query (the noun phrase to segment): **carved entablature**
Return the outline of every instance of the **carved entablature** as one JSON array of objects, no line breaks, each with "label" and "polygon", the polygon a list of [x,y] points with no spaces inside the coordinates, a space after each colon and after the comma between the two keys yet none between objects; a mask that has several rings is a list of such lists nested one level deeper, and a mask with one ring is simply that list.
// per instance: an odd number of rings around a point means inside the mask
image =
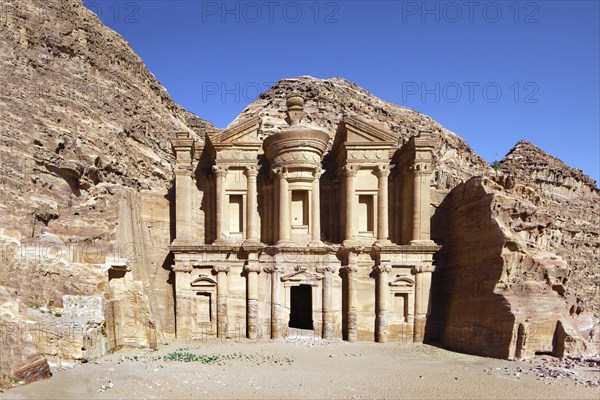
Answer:
[{"label": "carved entablature", "polygon": [[326,132],[298,127],[294,129],[289,129],[270,136],[264,142],[265,152],[268,160],[276,167],[284,165],[289,168],[304,168],[313,169],[320,166],[323,155],[325,152],[329,138]]}]

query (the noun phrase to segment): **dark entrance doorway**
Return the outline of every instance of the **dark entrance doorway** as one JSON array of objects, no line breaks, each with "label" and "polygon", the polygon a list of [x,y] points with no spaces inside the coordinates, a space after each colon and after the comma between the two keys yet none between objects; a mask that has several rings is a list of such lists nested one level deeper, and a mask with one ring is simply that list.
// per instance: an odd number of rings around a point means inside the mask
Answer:
[{"label": "dark entrance doorway", "polygon": [[290,307],[290,316],[289,327],[293,328],[313,330],[312,311],[312,289],[310,285],[290,286],[290,298],[291,302]]}]

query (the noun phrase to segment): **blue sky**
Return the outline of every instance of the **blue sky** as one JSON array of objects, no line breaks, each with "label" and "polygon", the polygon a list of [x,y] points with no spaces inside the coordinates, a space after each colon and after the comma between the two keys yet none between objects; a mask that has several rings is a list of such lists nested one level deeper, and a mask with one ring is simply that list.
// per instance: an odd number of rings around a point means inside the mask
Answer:
[{"label": "blue sky", "polygon": [[122,35],[179,104],[219,127],[224,127],[261,92],[280,79],[303,75],[325,78],[337,76],[353,81],[382,99],[423,112],[462,137],[482,156],[489,161],[502,158],[519,139],[528,140],[572,166],[582,169],[596,181],[600,180],[600,2],[596,1],[274,1],[145,1],[85,0],[84,4],[99,15],[104,23]]}]

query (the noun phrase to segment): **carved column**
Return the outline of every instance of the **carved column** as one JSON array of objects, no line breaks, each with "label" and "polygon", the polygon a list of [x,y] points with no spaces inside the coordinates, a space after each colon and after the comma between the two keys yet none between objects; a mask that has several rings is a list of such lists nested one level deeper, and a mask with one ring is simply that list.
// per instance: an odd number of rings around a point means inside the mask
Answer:
[{"label": "carved column", "polygon": [[192,321],[190,320],[193,299],[192,294],[189,290],[190,282],[190,273],[193,269],[192,264],[177,262],[172,268],[175,274],[175,282],[176,308],[175,312],[176,316],[176,334],[178,338],[191,338],[191,333]]},{"label": "carved column", "polygon": [[258,339],[258,273],[260,273],[260,265],[252,263],[245,266],[245,269],[247,273],[247,338],[253,340]]},{"label": "carved column", "polygon": [[287,180],[286,173],[282,168],[278,173],[278,194],[279,202],[278,206],[279,212],[278,219],[279,217],[279,227],[278,244],[284,244],[289,243],[290,239],[291,223],[289,191],[289,185]]},{"label": "carved column", "polygon": [[218,165],[213,166],[213,171],[215,174],[215,201],[216,241],[223,241],[225,238],[225,205],[226,201],[225,188],[225,182],[227,171],[226,167]]},{"label": "carved column", "polygon": [[413,165],[413,219],[412,241],[430,241],[430,210],[429,212],[430,195],[429,178],[430,174],[428,170],[427,164],[418,163]]},{"label": "carved column", "polygon": [[192,220],[192,194],[194,190],[193,183],[193,164],[195,144],[195,140],[189,137],[189,132],[178,132],[175,137],[171,141],[173,152],[176,158],[175,173],[175,214],[176,232],[174,244],[190,244],[193,240],[193,236],[191,224]]},{"label": "carved column", "polygon": [[401,196],[402,200],[401,207],[401,244],[409,244],[410,240],[412,239],[413,229],[412,225],[413,221],[412,209],[413,197],[412,193],[413,189],[413,178],[410,169],[405,165],[402,169],[402,189]]},{"label": "carved column", "polygon": [[244,170],[247,178],[246,218],[246,242],[256,244],[260,242],[259,238],[258,229],[257,189],[257,178],[258,172],[256,166],[249,166]]},{"label": "carved column", "polygon": [[356,275],[358,271],[357,262],[358,253],[354,252],[350,252],[348,255],[348,265],[344,268],[347,274],[347,313],[346,317],[347,333],[347,339],[349,342],[353,342],[357,341],[357,313],[356,308],[357,304],[356,283]]},{"label": "carved column", "polygon": [[312,199],[311,201],[312,205],[310,210],[311,212],[311,223],[312,243],[317,245],[321,243],[321,231],[320,208],[320,177],[322,172],[320,168],[316,168],[314,172],[314,179],[312,185],[312,192],[311,190]]},{"label": "carved column", "polygon": [[324,276],[322,283],[322,322],[323,326],[322,331],[322,339],[332,339],[334,329],[334,325],[332,305],[332,296],[333,274],[337,269],[333,266],[325,266],[317,268],[317,272],[322,273]]},{"label": "carved column", "polygon": [[213,269],[217,274],[217,337],[222,338],[226,338],[228,321],[227,314],[227,299],[228,295],[227,274],[229,267],[224,265],[218,265],[213,267]]},{"label": "carved column", "polygon": [[283,271],[283,266],[270,266],[272,267],[265,268],[264,271],[271,274],[270,279],[271,277],[271,339],[277,339],[282,337],[282,331],[280,315],[280,288],[281,274]]},{"label": "carved column", "polygon": [[390,244],[389,238],[388,211],[388,178],[390,174],[388,166],[381,166],[377,168],[378,186],[378,210],[377,233],[377,243],[380,244]]},{"label": "carved column", "polygon": [[403,205],[402,192],[402,176],[401,172],[397,172],[394,177],[395,181],[395,199],[393,204],[394,224],[393,228],[394,230],[394,242],[397,244],[402,244],[402,209]]},{"label": "carved column", "polygon": [[345,225],[346,229],[344,242],[352,242],[356,239],[355,208],[356,210],[355,188],[354,181],[358,170],[348,166],[347,165],[344,170],[345,186],[345,207],[346,211],[345,218]]},{"label": "carved column", "polygon": [[212,222],[213,218],[211,217],[217,214],[214,212],[215,206],[215,194],[214,196],[215,185],[213,184],[214,176],[213,174],[208,174],[206,177],[206,182],[205,186],[204,197],[206,200],[206,206],[204,222],[205,236],[205,240],[204,244],[212,243],[214,241],[215,233],[215,228]]},{"label": "carved column", "polygon": [[377,267],[378,273],[377,299],[376,332],[376,342],[383,343],[387,342],[388,334],[388,299],[389,295],[388,274],[393,269],[388,265],[381,265]]},{"label": "carved column", "polygon": [[414,333],[413,342],[423,342],[426,321],[428,314],[429,304],[432,273],[435,269],[435,267],[431,265],[421,265],[413,268],[413,272],[415,275],[415,302]]},{"label": "carved column", "polygon": [[175,189],[176,199],[175,203],[176,213],[176,238],[177,242],[188,243],[192,241],[192,234],[190,224],[192,220],[191,216],[192,210],[191,198],[193,187],[193,182],[191,174],[191,169],[175,168]]},{"label": "carved column", "polygon": [[418,166],[414,164],[413,169],[413,197],[412,201],[413,205],[412,232],[411,236],[413,241],[421,239],[421,175],[418,170]]},{"label": "carved column", "polygon": [[430,201],[431,194],[430,193],[430,188],[431,164],[422,164],[424,168],[420,171],[421,195],[421,206],[420,210],[421,214],[420,220],[421,218],[421,232],[420,234],[421,240],[430,241],[430,224],[431,220]]},{"label": "carved column", "polygon": [[266,221],[267,226],[265,231],[266,233],[265,239],[267,243],[273,244],[275,242],[274,225],[274,220],[276,213],[275,206],[275,202],[273,198],[274,187],[272,183],[269,183],[265,185],[266,187],[266,194],[265,201],[264,214]]}]

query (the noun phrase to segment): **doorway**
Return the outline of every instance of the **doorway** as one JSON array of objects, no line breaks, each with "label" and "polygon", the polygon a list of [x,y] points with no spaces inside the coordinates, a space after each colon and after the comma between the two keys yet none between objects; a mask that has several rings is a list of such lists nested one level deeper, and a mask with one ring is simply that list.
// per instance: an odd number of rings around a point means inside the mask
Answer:
[{"label": "doorway", "polygon": [[312,309],[312,288],[310,285],[300,284],[302,285],[290,287],[290,316],[289,327],[293,328],[313,330]]}]

